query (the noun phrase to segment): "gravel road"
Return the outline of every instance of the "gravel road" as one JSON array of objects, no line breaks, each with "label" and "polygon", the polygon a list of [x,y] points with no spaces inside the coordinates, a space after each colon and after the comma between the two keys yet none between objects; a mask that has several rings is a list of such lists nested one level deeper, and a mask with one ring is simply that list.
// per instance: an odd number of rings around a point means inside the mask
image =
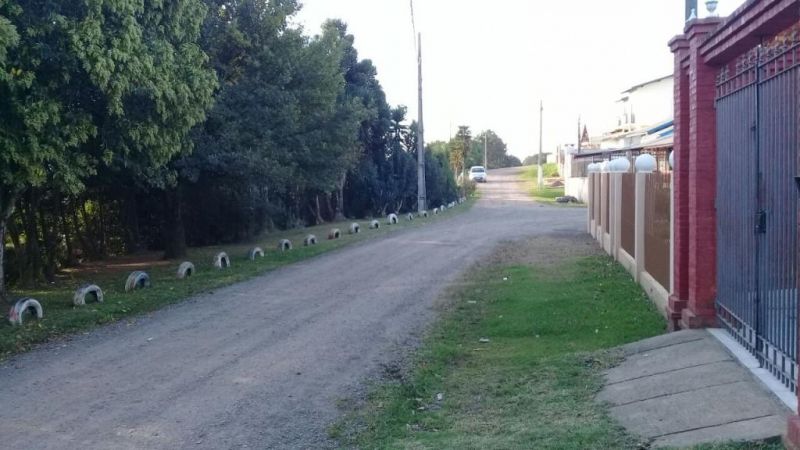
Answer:
[{"label": "gravel road", "polygon": [[482,198],[469,212],[358,244],[187,301],[129,323],[121,323],[44,346],[0,364],[0,449],[133,449],[324,448],[336,445],[327,438],[327,429],[339,416],[337,401],[359,395],[367,382],[415,341],[425,325],[435,318],[434,302],[448,284],[479,258],[488,254],[499,241],[555,232],[578,232],[584,228],[585,209],[540,206],[528,200],[516,178],[520,169],[490,171],[490,182],[481,186]]}]

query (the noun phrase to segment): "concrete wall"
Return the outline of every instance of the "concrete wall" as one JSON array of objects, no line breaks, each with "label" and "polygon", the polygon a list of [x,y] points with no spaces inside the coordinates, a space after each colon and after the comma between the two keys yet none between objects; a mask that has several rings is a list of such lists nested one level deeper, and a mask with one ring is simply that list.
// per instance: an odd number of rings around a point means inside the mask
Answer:
[{"label": "concrete wall", "polygon": [[577,198],[579,202],[586,203],[589,201],[588,194],[589,193],[588,178],[584,177],[579,177],[577,178],[565,178],[564,182],[565,184],[565,195]]}]

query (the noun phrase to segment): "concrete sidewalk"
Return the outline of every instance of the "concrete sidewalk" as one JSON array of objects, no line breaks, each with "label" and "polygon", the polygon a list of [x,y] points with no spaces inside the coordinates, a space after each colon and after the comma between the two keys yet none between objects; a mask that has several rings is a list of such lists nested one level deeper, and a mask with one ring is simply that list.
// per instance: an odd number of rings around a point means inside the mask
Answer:
[{"label": "concrete sidewalk", "polygon": [[598,395],[598,400],[611,405],[611,415],[630,432],[650,441],[653,447],[681,447],[720,441],[752,441],[778,437],[785,431],[789,410],[746,369],[706,330],[689,330],[659,336],[622,347],[627,357],[623,363],[607,372],[605,389]]}]

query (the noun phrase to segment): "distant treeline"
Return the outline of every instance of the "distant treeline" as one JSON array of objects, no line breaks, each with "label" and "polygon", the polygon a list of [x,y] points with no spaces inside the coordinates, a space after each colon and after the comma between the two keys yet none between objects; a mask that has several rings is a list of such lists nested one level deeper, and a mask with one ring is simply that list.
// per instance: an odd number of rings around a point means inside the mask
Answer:
[{"label": "distant treeline", "polygon": [[[417,193],[416,124],[406,125],[406,108],[389,106],[371,60],[360,60],[344,22],[327,21],[320,35],[309,37],[290,21],[299,9],[296,0],[58,0],[0,0],[0,297],[5,296],[5,278],[24,285],[52,279],[60,268],[80,261],[147,250],[163,250],[168,258],[181,257],[188,246],[240,241],[269,230],[415,209]],[[428,200],[433,206],[454,200],[459,195],[448,152],[426,152]]]}]

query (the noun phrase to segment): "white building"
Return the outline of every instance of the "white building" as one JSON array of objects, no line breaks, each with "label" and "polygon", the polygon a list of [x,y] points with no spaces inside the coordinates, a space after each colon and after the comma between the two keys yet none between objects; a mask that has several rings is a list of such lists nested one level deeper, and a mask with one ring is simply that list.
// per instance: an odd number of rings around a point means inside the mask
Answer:
[{"label": "white building", "polygon": [[618,114],[616,128],[602,135],[601,149],[609,149],[626,148],[638,145],[648,129],[672,119],[673,115],[674,102],[673,98],[674,92],[673,76],[669,75],[660,78],[636,85],[622,92],[622,96],[617,102]]}]

